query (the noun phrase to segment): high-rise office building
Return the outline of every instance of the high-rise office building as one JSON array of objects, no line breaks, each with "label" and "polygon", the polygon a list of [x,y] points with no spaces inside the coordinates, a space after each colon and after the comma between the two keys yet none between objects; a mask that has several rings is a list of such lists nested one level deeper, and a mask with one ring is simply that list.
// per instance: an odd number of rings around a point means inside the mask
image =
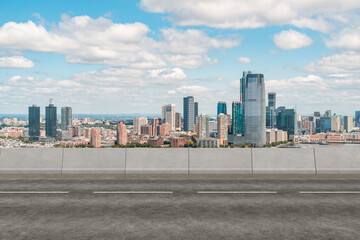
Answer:
[{"label": "high-rise office building", "polygon": [[276,122],[276,93],[272,92],[271,92],[269,93],[268,94],[268,105],[266,108],[266,127],[271,129],[274,128],[275,128]]},{"label": "high-rise office building", "polygon": [[158,134],[158,127],[161,123],[161,119],[159,118],[154,118],[152,124],[152,130],[153,136],[157,136]]},{"label": "high-rise office building", "polygon": [[319,111],[315,111],[314,114],[314,115],[316,118],[320,118],[321,116],[320,112]]},{"label": "high-rise office building", "polygon": [[263,146],[266,141],[266,116],[265,85],[264,78],[263,74],[252,74],[244,72],[245,80],[245,87],[244,91],[245,99],[244,105],[245,115],[244,113],[245,121],[245,139],[246,143],[251,144],[258,146]]},{"label": "high-rise office building", "polygon": [[245,71],[243,72],[243,76],[240,80],[240,101],[243,103],[245,103],[245,96],[246,82],[246,78],[248,74],[252,74],[252,72],[250,71]]},{"label": "high-rise office building", "polygon": [[147,124],[148,122],[147,118],[145,117],[141,117],[139,118],[134,118],[133,121],[133,128],[134,134],[136,134],[140,135],[141,133],[141,126]]},{"label": "high-rise office building", "polygon": [[171,131],[175,131],[175,104],[168,104],[166,105],[162,105],[162,122],[165,123],[169,123],[171,126]]},{"label": "high-rise office building", "polygon": [[197,124],[197,117],[199,116],[198,113],[198,102],[194,102],[194,124]]},{"label": "high-rise office building", "polygon": [[331,116],[331,110],[328,110],[324,113],[324,117],[330,118]]},{"label": "high-rise office building", "polygon": [[101,146],[101,137],[99,128],[92,128],[91,131],[91,142],[90,140],[91,145],[95,148],[100,148]]},{"label": "high-rise office building", "polygon": [[344,130],[349,133],[352,132],[353,128],[353,117],[351,116],[346,116],[342,117],[344,118]]},{"label": "high-rise office building", "polygon": [[33,106],[29,107],[29,134],[30,140],[38,140],[40,136],[40,107],[39,107],[35,105],[31,105]]},{"label": "high-rise office building", "polygon": [[270,107],[274,107],[272,108],[276,109],[276,93],[274,92],[269,92],[268,95],[268,106]]},{"label": "high-rise office building", "polygon": [[193,131],[193,127],[195,123],[195,108],[194,99],[192,96],[188,96],[183,98],[183,105],[184,123],[184,131]]},{"label": "high-rise office building", "polygon": [[240,101],[233,101],[232,104],[232,134],[235,135],[243,135],[244,133],[244,125],[243,127],[244,120],[243,111],[244,111],[243,107],[243,103]]},{"label": "high-rise office building", "polygon": [[209,138],[210,134],[209,125],[209,116],[205,114],[201,114],[198,118],[197,124],[198,126],[198,138],[201,139],[205,139]]},{"label": "high-rise office building", "polygon": [[341,121],[340,116],[332,116],[331,119],[331,131],[335,132],[339,132],[340,131]]},{"label": "high-rise office building", "polygon": [[228,115],[225,115],[221,113],[218,115],[217,122],[217,135],[220,142],[220,145],[224,145],[227,144],[228,140]]},{"label": "high-rise office building", "polygon": [[54,104],[54,101],[52,97],[49,102],[49,106],[46,106],[45,112],[46,114],[45,119],[46,117],[45,127],[46,133],[46,137],[51,138],[56,138],[56,133],[57,125],[56,127],[57,121],[57,108]]},{"label": "high-rise office building", "polygon": [[287,132],[289,136],[292,135],[297,134],[298,129],[297,118],[297,114],[295,109],[285,109],[279,112],[278,111],[276,125],[278,129],[285,131],[287,131]]},{"label": "high-rise office building", "polygon": [[127,143],[127,134],[126,125],[124,123],[120,122],[117,126],[116,128],[117,134],[117,144],[120,145],[126,145]]},{"label": "high-rise office building", "polygon": [[180,130],[181,132],[181,122],[182,124],[181,117],[181,113],[177,113],[179,112],[175,113],[175,128],[176,130]]},{"label": "high-rise office building", "polygon": [[66,131],[68,131],[72,126],[72,108],[70,107],[62,107],[61,110],[61,130]]},{"label": "high-rise office building", "polygon": [[142,125],[141,128],[141,135],[144,135],[153,136],[152,125],[146,124],[144,125]]},{"label": "high-rise office building", "polygon": [[355,127],[360,127],[360,111],[355,111]]},{"label": "high-rise office building", "polygon": [[227,107],[226,102],[222,101],[219,101],[217,105],[217,116],[222,113],[223,114],[227,115]]}]

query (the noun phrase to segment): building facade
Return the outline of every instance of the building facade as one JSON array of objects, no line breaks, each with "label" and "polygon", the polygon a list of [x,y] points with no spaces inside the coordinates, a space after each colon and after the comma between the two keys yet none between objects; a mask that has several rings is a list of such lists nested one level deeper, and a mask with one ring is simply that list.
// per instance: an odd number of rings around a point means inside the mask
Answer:
[{"label": "building facade", "polygon": [[100,148],[101,146],[101,137],[99,128],[92,128],[91,131],[91,142],[90,140],[91,145],[95,148]]},{"label": "building facade", "polygon": [[29,107],[29,134],[30,140],[38,140],[40,136],[40,107],[39,107],[35,105],[31,105],[33,106]]},{"label": "building facade", "polygon": [[72,126],[72,108],[70,107],[62,107],[61,110],[61,130],[68,131]]},{"label": "building facade", "polygon": [[136,134],[140,135],[141,133],[141,126],[149,123],[148,122],[148,121],[146,117],[141,117],[139,118],[134,118],[133,121],[133,128],[134,134]]},{"label": "building facade", "polygon": [[[244,72],[245,80],[244,89],[243,93],[245,98],[244,106],[245,128],[245,140],[247,144],[252,144],[256,146],[262,146],[265,144],[266,124],[266,114],[265,91],[265,85],[264,78],[263,74],[253,74],[248,72]],[[243,83],[240,84],[243,85]]]},{"label": "building facade", "polygon": [[127,143],[127,134],[126,125],[124,123],[120,122],[117,126],[116,128],[117,134],[117,144],[120,145],[126,145]]},{"label": "building facade", "polygon": [[175,131],[175,123],[176,119],[175,112],[175,104],[168,104],[166,105],[162,105],[162,123],[169,123],[171,126],[171,131]]},{"label": "building facade", "polygon": [[297,134],[298,130],[297,118],[297,114],[295,109],[285,109],[279,112],[278,111],[276,125],[279,130],[281,130],[286,131],[289,135],[293,135]]},{"label": "building facade", "polygon": [[222,101],[219,101],[217,105],[217,116],[222,113],[222,114],[227,115],[227,107],[226,102]]},{"label": "building facade", "polygon": [[45,111],[45,115],[46,120],[45,125],[46,137],[56,139],[57,119],[57,108],[54,104],[54,100],[52,99],[50,99],[50,101],[49,106],[46,106]]},{"label": "building facade", "polygon": [[228,116],[223,114],[219,114],[218,116],[217,123],[217,135],[220,142],[220,145],[226,145],[228,142]]},{"label": "building facade", "polygon": [[181,113],[177,113],[179,112],[175,113],[175,129],[181,131],[182,120],[181,119]]},{"label": "building facade", "polygon": [[344,118],[344,131],[348,132],[349,133],[353,131],[353,117],[351,116],[346,116],[342,117]]},{"label": "building facade", "polygon": [[193,96],[183,97],[183,105],[184,123],[184,131],[192,131],[195,123],[195,105]]},{"label": "building facade", "polygon": [[204,139],[209,138],[210,134],[209,125],[209,116],[205,114],[201,114],[198,118],[198,137],[200,139]]},{"label": "building facade", "polygon": [[243,127],[244,121],[244,115],[243,117],[244,111],[244,107],[242,102],[240,101],[233,101],[232,104],[232,134],[235,135],[243,135],[244,133],[244,125]]}]

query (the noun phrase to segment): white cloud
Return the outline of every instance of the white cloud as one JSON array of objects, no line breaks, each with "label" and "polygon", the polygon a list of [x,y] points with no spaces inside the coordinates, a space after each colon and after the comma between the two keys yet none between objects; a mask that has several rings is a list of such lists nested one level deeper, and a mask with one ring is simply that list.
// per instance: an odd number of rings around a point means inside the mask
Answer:
[{"label": "white cloud", "polygon": [[52,52],[64,54],[67,62],[72,63],[100,64],[130,68],[139,68],[156,69],[165,67],[170,65],[185,68],[197,68],[205,64],[216,63],[216,59],[211,59],[207,55],[212,49],[226,49],[235,47],[240,44],[240,40],[221,39],[214,37],[210,37],[200,30],[189,29],[185,31],[181,31],[173,29],[162,29],[159,37],[160,41],[148,36],[150,30],[148,26],[139,22],[123,24],[121,23],[115,23],[108,19],[103,17],[93,19],[88,16],[79,16],[71,18],[64,14],[60,23],[48,29],[41,25],[36,24],[31,21],[24,23],[7,22],[0,29],[0,47],[5,48],[19,50],[28,50],[40,52]]},{"label": "white cloud", "polygon": [[341,31],[335,35],[329,40],[326,41],[326,45],[331,48],[348,51],[360,51],[360,27],[356,26],[358,27],[351,28],[347,28]]},{"label": "white cloud", "polygon": [[247,64],[251,63],[252,61],[250,58],[246,57],[239,57],[237,61],[240,63]]},{"label": "white cloud", "polygon": [[195,85],[185,85],[187,86],[182,86],[176,89],[178,92],[184,95],[196,95],[205,93],[209,91],[209,89],[207,87]]},{"label": "white cloud", "polygon": [[256,28],[272,25],[277,25],[292,24],[298,27],[304,27],[325,32],[331,30],[331,24],[326,21],[325,17],[349,12],[359,8],[360,4],[359,0],[345,0],[341,1],[335,0],[264,0],[260,1],[246,0],[199,0],[195,1],[191,0],[141,0],[140,6],[147,11],[158,13],[169,13],[169,19],[181,26],[206,26],[218,28],[231,28],[235,29]]},{"label": "white cloud", "polygon": [[275,35],[273,39],[276,46],[284,50],[289,50],[296,49],[308,46],[312,44],[313,40],[309,37],[306,35],[293,30],[289,30],[287,31],[283,31],[278,34]]},{"label": "white cloud", "polygon": [[314,62],[311,63],[306,66],[305,66],[304,70],[309,72],[313,72],[329,74],[334,73],[334,74],[343,73],[356,73],[360,72],[360,54],[358,53],[339,53],[341,54],[336,54],[332,56],[326,56],[321,59],[321,60]]},{"label": "white cloud", "polygon": [[22,56],[14,56],[10,57],[0,57],[0,68],[33,68],[35,65],[32,61],[27,59]]}]

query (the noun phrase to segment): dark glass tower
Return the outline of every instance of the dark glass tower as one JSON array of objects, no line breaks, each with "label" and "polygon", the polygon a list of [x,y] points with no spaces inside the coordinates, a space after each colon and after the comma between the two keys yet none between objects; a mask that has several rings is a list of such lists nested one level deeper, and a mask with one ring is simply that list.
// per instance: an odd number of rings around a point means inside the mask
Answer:
[{"label": "dark glass tower", "polygon": [[192,96],[188,96],[183,98],[183,105],[184,123],[184,131],[193,131],[193,126],[195,122],[195,108],[194,99]]},{"label": "dark glass tower", "polygon": [[52,138],[56,138],[56,132],[57,126],[56,128],[57,118],[57,109],[54,104],[54,100],[52,99],[50,99],[49,107],[48,105],[46,108],[46,124],[45,122],[46,137]]},{"label": "dark glass tower", "polygon": [[40,107],[39,107],[35,105],[31,105],[33,106],[29,107],[29,132],[30,140],[38,140],[40,136]]},{"label": "dark glass tower", "polygon": [[198,112],[198,102],[194,102],[194,124],[197,124],[197,119],[199,115]]},{"label": "dark glass tower", "polygon": [[72,126],[72,108],[70,107],[62,107],[61,110],[61,130],[66,131],[68,131]]},{"label": "dark glass tower", "polygon": [[243,105],[241,101],[234,101],[232,104],[232,134],[235,135],[243,135],[244,131],[243,124],[244,120],[243,119]]},{"label": "dark glass tower", "polygon": [[222,114],[227,115],[227,109],[226,102],[222,101],[219,101],[217,105],[217,116],[222,113]]}]

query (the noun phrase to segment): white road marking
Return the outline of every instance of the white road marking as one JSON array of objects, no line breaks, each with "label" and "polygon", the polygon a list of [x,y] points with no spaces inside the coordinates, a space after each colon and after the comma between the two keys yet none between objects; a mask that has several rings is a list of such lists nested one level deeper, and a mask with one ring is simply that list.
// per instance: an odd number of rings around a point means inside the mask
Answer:
[{"label": "white road marking", "polygon": [[70,192],[66,191],[0,191],[0,194],[67,194]]},{"label": "white road marking", "polygon": [[300,194],[360,194],[360,191],[299,191]]},{"label": "white road marking", "polygon": [[170,191],[95,191],[92,193],[97,194],[171,194],[174,192]]},{"label": "white road marking", "polygon": [[274,191],[199,191],[196,193],[201,194],[275,194],[278,192]]}]

